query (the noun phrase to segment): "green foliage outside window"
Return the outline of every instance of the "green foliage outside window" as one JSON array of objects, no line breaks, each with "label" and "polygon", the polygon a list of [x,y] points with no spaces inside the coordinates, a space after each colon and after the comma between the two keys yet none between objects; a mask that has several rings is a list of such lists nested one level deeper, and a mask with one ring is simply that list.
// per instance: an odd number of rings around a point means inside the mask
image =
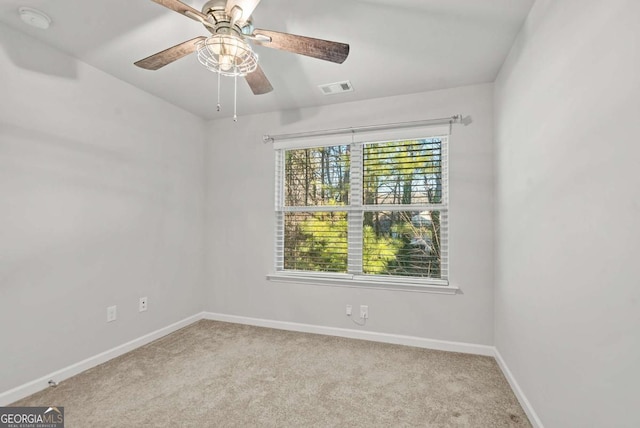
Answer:
[{"label": "green foliage outside window", "polygon": [[[370,275],[392,275],[441,278],[440,242],[441,212],[415,210],[405,211],[391,209],[389,205],[434,205],[442,202],[441,140],[427,139],[372,144],[363,146],[362,203],[369,208],[363,212],[362,273]],[[289,270],[332,272],[348,272],[348,211],[315,211],[311,212],[286,212],[284,226],[284,269]],[[349,146],[333,146],[308,149],[290,150],[285,151],[285,205],[298,207],[349,206],[351,152]],[[373,209],[377,205],[385,205],[379,210]]]}]

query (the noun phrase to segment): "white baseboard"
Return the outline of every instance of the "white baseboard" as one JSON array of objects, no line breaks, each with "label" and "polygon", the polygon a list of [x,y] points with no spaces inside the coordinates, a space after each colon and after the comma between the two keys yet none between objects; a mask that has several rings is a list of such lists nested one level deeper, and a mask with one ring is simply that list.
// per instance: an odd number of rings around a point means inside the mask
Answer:
[{"label": "white baseboard", "polygon": [[199,320],[203,318],[203,313],[199,313],[163,328],[157,330],[84,360],[12,389],[0,394],[0,406],[5,406],[49,387],[48,381],[53,380],[56,382],[60,382],[82,372],[151,342]]},{"label": "white baseboard", "polygon": [[543,425],[540,419],[509,369],[497,348],[494,348],[495,354],[494,356],[499,366],[515,394],[520,404],[527,415],[531,424],[535,428],[543,428]]},{"label": "white baseboard", "polygon": [[498,350],[492,346],[440,340],[367,331],[272,320],[206,312],[202,312],[157,330],[101,353],[0,394],[0,406],[5,406],[30,395],[47,388],[49,379],[60,382],[82,372],[133,350],[202,319],[212,320],[263,327],[285,330],[342,337],[446,351],[473,354],[494,357],[514,392],[534,428],[543,428],[543,424],[512,374]]},{"label": "white baseboard", "polygon": [[494,347],[492,346],[423,338],[419,337],[374,332],[368,331],[330,327],[273,320],[246,317],[233,315],[206,312],[202,315],[204,319],[272,328],[276,329],[334,336],[417,347],[429,349],[472,354],[488,356],[494,356]]}]

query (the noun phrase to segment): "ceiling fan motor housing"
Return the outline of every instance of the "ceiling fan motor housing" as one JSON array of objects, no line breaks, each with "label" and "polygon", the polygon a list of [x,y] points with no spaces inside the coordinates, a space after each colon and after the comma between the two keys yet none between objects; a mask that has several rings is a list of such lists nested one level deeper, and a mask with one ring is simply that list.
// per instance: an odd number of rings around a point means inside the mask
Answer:
[{"label": "ceiling fan motor housing", "polygon": [[251,35],[254,29],[251,19],[247,20],[242,26],[236,25],[231,26],[232,19],[226,12],[226,0],[210,0],[204,4],[202,10],[203,14],[209,16],[211,23],[216,26],[213,28],[205,26],[206,29],[213,34],[222,33],[229,33],[233,30],[240,34]]},{"label": "ceiling fan motor housing", "polygon": [[202,11],[204,14],[208,14],[211,12],[216,11],[220,11],[220,9],[223,13],[225,10],[226,4],[226,0],[211,0],[206,2],[203,6]]}]

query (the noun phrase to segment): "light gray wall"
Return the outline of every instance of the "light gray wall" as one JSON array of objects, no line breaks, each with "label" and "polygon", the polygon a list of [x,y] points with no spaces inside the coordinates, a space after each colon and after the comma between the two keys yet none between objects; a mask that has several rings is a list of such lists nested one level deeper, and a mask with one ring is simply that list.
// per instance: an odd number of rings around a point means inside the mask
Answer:
[{"label": "light gray wall", "polygon": [[640,237],[640,49],[639,2],[631,0],[538,0],[495,85],[497,200],[496,346],[546,427],[640,427],[640,414],[637,410],[640,380],[640,265],[638,261]]},{"label": "light gray wall", "polygon": [[[5,391],[202,311],[203,275],[204,121],[106,74],[0,25],[0,391]],[[118,305],[118,321],[106,324],[106,306]],[[139,296],[149,297],[149,310],[141,315],[137,310]]]},{"label": "light gray wall", "polygon": [[[227,118],[209,123],[207,153],[207,228],[208,309],[218,313],[344,328],[357,328],[344,314],[346,304],[368,304],[370,315],[365,330],[488,345],[493,345],[493,144],[492,84],[454,89],[276,113],[247,116],[240,114],[238,124]],[[262,143],[262,135],[446,117],[458,113],[471,115],[475,122],[469,127],[455,126],[451,141],[451,213],[450,217],[451,241],[451,281],[465,293],[456,296],[268,282],[264,275],[273,270],[274,224],[274,153],[271,145]]]}]

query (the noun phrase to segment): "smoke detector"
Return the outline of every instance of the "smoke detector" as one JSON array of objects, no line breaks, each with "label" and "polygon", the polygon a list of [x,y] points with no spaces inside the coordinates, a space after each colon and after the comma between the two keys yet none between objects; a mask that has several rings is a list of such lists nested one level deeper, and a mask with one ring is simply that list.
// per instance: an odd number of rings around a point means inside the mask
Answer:
[{"label": "smoke detector", "polygon": [[27,7],[20,7],[18,10],[21,20],[27,24],[36,28],[43,29],[48,29],[51,23],[51,18],[41,11],[33,8]]},{"label": "smoke detector", "polygon": [[318,86],[324,95],[329,95],[347,92],[351,92],[354,90],[349,80],[345,81],[320,85]]}]

